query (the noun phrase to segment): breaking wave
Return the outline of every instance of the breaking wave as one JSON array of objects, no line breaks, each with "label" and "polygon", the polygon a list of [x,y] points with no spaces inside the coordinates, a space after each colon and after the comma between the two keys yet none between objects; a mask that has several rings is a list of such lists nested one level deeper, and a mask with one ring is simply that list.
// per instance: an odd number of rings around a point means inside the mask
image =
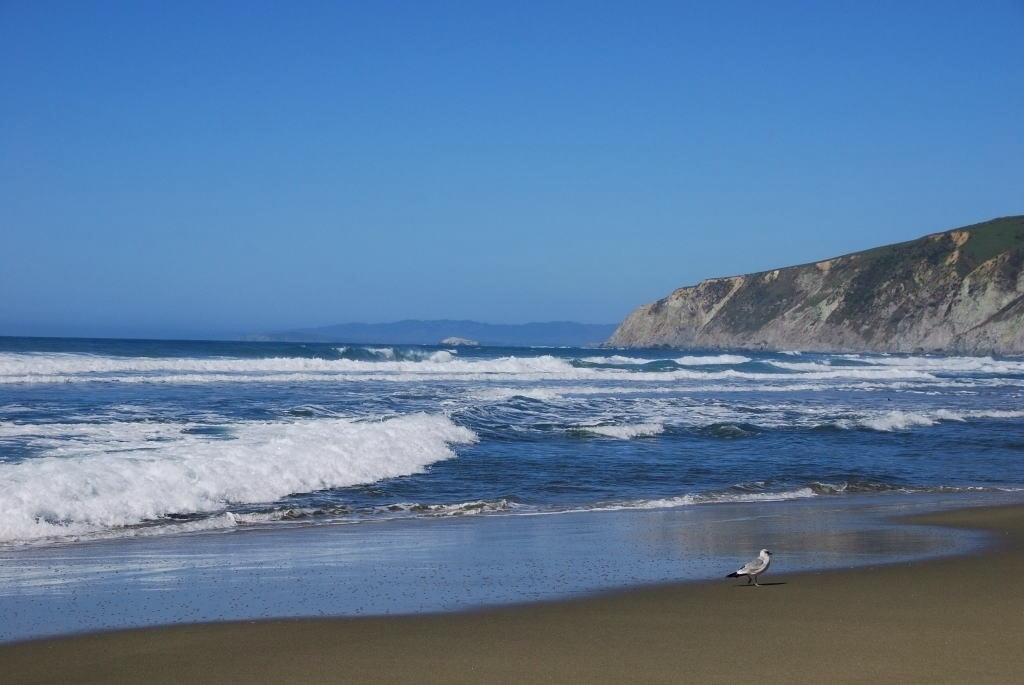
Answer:
[{"label": "breaking wave", "polygon": [[1014,359],[996,359],[990,356],[984,357],[953,357],[895,356],[852,355],[839,355],[838,358],[857,362],[886,367],[907,368],[938,373],[1012,374],[1024,374],[1024,360]]},{"label": "breaking wave", "polygon": [[1010,410],[968,410],[956,411],[940,409],[929,411],[902,411],[898,410],[878,413],[854,419],[838,419],[830,425],[843,429],[863,428],[875,431],[886,432],[905,430],[916,427],[925,427],[935,425],[941,422],[962,422],[974,419],[1001,419],[1024,418],[1024,411]]},{"label": "breaking wave", "polygon": [[[443,416],[420,414],[373,422],[356,422],[345,419],[322,419],[287,422],[251,422],[230,425],[233,438],[214,440],[181,429],[133,424],[34,426],[42,456],[16,464],[0,464],[0,541],[8,542],[60,536],[79,536],[151,522],[176,523],[174,516],[219,512],[229,505],[275,501],[287,495],[375,482],[383,479],[418,473],[431,464],[454,456],[449,445],[475,443],[477,435]],[[7,423],[3,430],[22,430]]]},{"label": "breaking wave", "polygon": [[451,361],[458,352],[454,350],[430,350],[418,348],[392,347],[374,347],[344,346],[335,349],[341,359],[357,361],[425,361],[439,363]]},{"label": "breaking wave", "polygon": [[588,364],[623,365],[644,365],[655,364],[659,362],[668,362],[680,366],[699,366],[732,365],[743,364],[752,361],[749,357],[738,355],[723,354],[710,356],[687,356],[671,359],[654,359],[631,357],[619,355],[599,356],[586,357],[578,360]]},{"label": "breaking wave", "polygon": [[574,426],[567,431],[576,435],[605,437],[626,440],[638,437],[650,437],[664,433],[665,427],[659,423],[643,423],[645,424],[622,425],[590,425]]},{"label": "breaking wave", "polygon": [[709,357],[700,356],[686,356],[673,359],[674,363],[683,366],[718,365],[734,365],[747,363],[753,361],[748,357],[737,355],[722,354],[724,355],[708,356]]},{"label": "breaking wave", "polygon": [[686,357],[674,360],[640,360],[643,364],[611,364],[608,360],[624,359],[616,356],[591,358],[606,360],[600,364],[548,355],[489,358],[460,358],[448,351],[400,350],[393,348],[359,348],[362,356],[369,355],[372,359],[301,357],[244,358],[220,357],[121,357],[65,353],[50,354],[0,353],[0,384],[73,383],[85,382],[190,384],[207,383],[363,381],[417,382],[426,380],[485,381],[497,379],[528,381],[601,381],[638,382],[719,381],[729,383],[762,382],[771,385],[837,380],[890,382],[901,381],[935,381],[934,369],[925,370],[906,366],[835,366],[815,363],[791,365],[798,368],[769,373],[751,370],[704,368],[747,364],[751,359],[731,354],[712,357]]}]

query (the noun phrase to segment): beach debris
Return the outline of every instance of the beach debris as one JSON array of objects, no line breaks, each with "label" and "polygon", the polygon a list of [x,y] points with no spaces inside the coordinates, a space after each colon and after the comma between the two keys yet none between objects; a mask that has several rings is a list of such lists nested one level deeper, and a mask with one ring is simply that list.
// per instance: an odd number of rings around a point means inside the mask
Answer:
[{"label": "beach debris", "polygon": [[759,586],[757,582],[757,577],[768,569],[771,561],[771,552],[766,549],[761,549],[757,558],[748,562],[736,571],[729,574],[725,577],[747,577],[749,586],[752,582],[754,586]]}]

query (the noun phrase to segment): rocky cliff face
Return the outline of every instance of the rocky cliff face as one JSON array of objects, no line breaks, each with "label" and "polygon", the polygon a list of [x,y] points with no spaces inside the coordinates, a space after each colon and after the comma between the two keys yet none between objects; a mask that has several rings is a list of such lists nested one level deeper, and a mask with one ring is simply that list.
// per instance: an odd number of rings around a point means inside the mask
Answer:
[{"label": "rocky cliff face", "polygon": [[1024,354],[1024,216],[1008,217],[818,262],[753,274],[705,280],[698,285],[680,288],[665,298],[638,308],[621,324],[609,340],[608,346],[635,347],[794,349],[834,352],[943,352],[973,354]]}]

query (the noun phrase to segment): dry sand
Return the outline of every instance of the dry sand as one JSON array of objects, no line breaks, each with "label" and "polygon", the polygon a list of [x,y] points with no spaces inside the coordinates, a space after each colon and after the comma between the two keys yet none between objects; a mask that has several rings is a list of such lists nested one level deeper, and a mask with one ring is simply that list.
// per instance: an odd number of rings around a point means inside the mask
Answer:
[{"label": "dry sand", "polygon": [[944,512],[915,521],[992,530],[994,543],[981,554],[867,569],[763,576],[763,588],[745,587],[734,579],[636,590],[583,599],[469,613],[388,618],[291,620],[179,626],[89,635],[0,646],[0,683],[27,683],[735,683],[1024,683],[1024,506]]}]

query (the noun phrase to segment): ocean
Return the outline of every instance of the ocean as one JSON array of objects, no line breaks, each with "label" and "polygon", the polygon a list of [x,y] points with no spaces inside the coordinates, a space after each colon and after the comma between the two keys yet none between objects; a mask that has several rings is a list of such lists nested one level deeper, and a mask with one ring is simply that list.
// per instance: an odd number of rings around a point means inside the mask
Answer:
[{"label": "ocean", "polygon": [[[886,528],[885,517],[922,509],[1024,499],[1024,362],[1021,358],[753,352],[476,347],[8,338],[0,340],[0,609],[9,619],[0,639],[160,622],[291,615],[432,611],[542,598],[678,578],[715,577],[733,557],[757,554],[756,531],[790,547],[790,568],[851,565],[957,551],[978,541],[948,532]],[[194,602],[167,593],[183,584],[192,588]],[[344,593],[308,589],[321,580]],[[262,599],[241,602],[256,586]]]}]

